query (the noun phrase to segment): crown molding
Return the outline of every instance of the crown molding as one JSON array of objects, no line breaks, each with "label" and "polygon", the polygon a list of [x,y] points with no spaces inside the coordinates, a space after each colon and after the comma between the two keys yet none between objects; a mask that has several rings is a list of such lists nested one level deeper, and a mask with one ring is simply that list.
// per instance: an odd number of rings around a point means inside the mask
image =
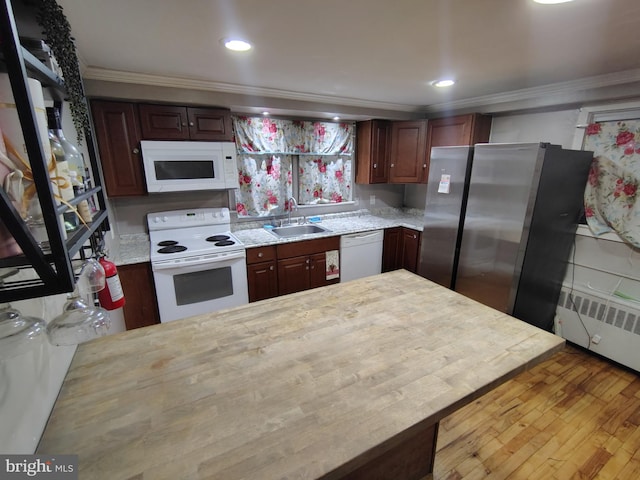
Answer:
[{"label": "crown molding", "polygon": [[248,86],[217,82],[181,78],[168,76],[144,74],[91,67],[84,69],[83,76],[86,79],[163,87],[211,91],[257,97],[278,98],[300,101],[304,101],[393,111],[416,112],[419,108],[418,106],[366,100],[283,90]]},{"label": "crown molding", "polygon": [[426,115],[454,111],[493,110],[497,111],[508,110],[513,105],[515,109],[524,102],[543,102],[539,105],[553,105],[567,103],[579,103],[584,99],[582,93],[590,91],[640,82],[640,69],[631,70],[535,87],[420,106],[375,101],[266,88],[157,75],[120,71],[87,66],[82,58],[83,77],[87,79],[110,82],[207,91],[241,95],[262,98],[275,98],[391,111],[417,113]]},{"label": "crown molding", "polygon": [[547,99],[568,96],[575,100],[578,93],[604,88],[640,82],[640,69],[626,71],[584,78],[572,81],[562,82],[541,86],[470,98],[423,106],[420,111],[426,113],[439,113],[444,111],[472,109],[489,105],[495,105],[519,102],[543,98]]}]

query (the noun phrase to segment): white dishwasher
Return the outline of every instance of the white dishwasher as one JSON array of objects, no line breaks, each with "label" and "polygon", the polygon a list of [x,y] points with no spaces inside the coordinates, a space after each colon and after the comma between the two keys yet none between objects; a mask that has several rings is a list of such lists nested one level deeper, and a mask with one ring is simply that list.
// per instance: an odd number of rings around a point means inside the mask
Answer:
[{"label": "white dishwasher", "polygon": [[381,273],[382,263],[383,237],[383,230],[377,230],[345,235],[341,236],[340,251],[340,282],[344,282],[364,277]]}]

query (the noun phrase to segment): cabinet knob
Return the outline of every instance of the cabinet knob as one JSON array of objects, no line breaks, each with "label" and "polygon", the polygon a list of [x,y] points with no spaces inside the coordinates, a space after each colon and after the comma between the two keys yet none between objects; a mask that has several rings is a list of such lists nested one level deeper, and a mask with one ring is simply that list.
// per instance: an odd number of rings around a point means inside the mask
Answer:
[{"label": "cabinet knob", "polygon": [[374,169],[377,168],[377,164],[374,163],[373,166]]},{"label": "cabinet knob", "polygon": [[306,265],[305,270],[309,270],[309,266],[307,266]]},{"label": "cabinet knob", "polygon": [[310,259],[306,259],[306,263],[309,264],[310,263]]},{"label": "cabinet knob", "polygon": [[423,168],[426,168],[427,166],[426,162],[424,165],[423,163]]},{"label": "cabinet knob", "polygon": [[392,169],[394,166],[393,162],[390,166]]},{"label": "cabinet knob", "polygon": [[274,270],[274,266],[272,264],[269,268],[270,271],[273,271]]},{"label": "cabinet knob", "polygon": [[132,153],[137,155],[138,153],[139,155],[140,150],[138,148],[134,148],[132,151]]},{"label": "cabinet knob", "polygon": [[194,123],[193,122],[189,122],[189,126],[194,126]]},{"label": "cabinet knob", "polygon": [[183,126],[187,126],[187,123],[186,122],[182,122],[181,125]]},{"label": "cabinet knob", "polygon": [[259,252],[258,255],[259,258],[262,258],[264,256],[263,252]]},{"label": "cabinet knob", "polygon": [[417,239],[417,235],[414,234],[413,237],[415,239]]}]

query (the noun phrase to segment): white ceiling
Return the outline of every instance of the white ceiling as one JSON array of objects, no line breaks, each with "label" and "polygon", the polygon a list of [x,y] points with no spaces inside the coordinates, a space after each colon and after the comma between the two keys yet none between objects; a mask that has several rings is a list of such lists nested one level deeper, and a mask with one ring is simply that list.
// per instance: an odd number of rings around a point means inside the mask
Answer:
[{"label": "white ceiling", "polygon": [[[468,99],[529,90],[569,91],[576,86],[599,86],[640,80],[640,0],[577,0],[565,4],[546,6],[527,0],[97,0],[59,0],[70,23],[87,79],[174,85],[263,97],[302,100],[413,112],[464,103]],[[234,36],[248,38],[255,47],[245,54],[226,51],[219,40]],[[436,90],[428,83],[442,76],[453,76],[458,84],[447,90]]]}]

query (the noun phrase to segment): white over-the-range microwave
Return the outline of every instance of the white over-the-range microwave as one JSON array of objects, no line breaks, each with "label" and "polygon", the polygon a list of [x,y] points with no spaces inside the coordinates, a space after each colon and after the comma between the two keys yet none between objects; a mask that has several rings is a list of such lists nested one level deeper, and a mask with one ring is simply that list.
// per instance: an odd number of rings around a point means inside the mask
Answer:
[{"label": "white over-the-range microwave", "polygon": [[141,143],[144,170],[148,192],[169,192],[207,190],[221,190],[238,188],[238,178],[235,143],[229,142],[162,141],[145,141]]}]

